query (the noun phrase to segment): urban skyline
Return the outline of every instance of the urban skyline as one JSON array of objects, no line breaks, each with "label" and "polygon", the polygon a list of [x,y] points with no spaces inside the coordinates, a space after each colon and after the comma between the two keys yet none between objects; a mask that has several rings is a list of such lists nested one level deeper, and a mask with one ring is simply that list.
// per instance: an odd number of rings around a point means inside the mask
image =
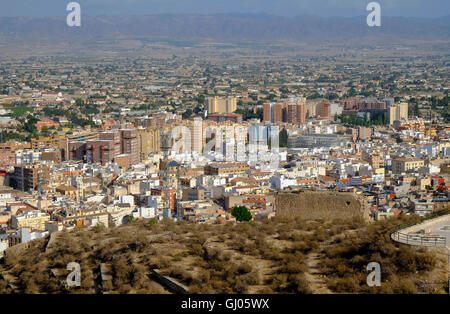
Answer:
[{"label": "urban skyline", "polygon": [[[450,26],[448,18],[423,18],[428,15],[447,14],[449,4],[436,0],[427,7],[420,1],[381,1],[381,6],[363,1],[224,1],[125,1],[93,0],[70,6],[68,10],[52,1],[44,1],[33,12],[32,1],[5,2],[10,15],[30,13],[32,17],[0,17],[0,294],[144,294],[148,305],[179,311],[252,310],[281,312],[281,306],[302,304],[308,294],[448,294],[450,279]],[[290,18],[298,12],[341,16]],[[420,18],[388,18],[389,14],[417,14]],[[145,14],[167,11],[171,15],[125,16],[134,12]],[[356,19],[342,17],[361,11]],[[38,17],[45,12],[59,17]]]}]

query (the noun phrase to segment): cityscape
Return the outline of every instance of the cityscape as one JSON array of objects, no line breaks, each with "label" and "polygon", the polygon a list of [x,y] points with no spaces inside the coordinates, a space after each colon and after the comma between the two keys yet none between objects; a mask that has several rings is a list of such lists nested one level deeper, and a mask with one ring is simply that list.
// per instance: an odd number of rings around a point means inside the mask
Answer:
[{"label": "cityscape", "polygon": [[[0,82],[0,294],[242,294],[255,295],[294,294],[448,294],[450,246],[450,96],[450,29],[447,21],[442,37],[374,44],[331,42],[317,43],[279,42],[231,42],[186,38],[186,42],[129,37],[129,48],[122,34],[114,43],[109,37],[97,39],[101,49],[89,42],[80,55],[68,46],[19,37],[13,44],[3,40],[11,35],[0,25]],[[365,15],[361,20],[361,28],[383,28],[383,15],[380,26],[367,24]],[[190,300],[186,307],[201,306]]]}]

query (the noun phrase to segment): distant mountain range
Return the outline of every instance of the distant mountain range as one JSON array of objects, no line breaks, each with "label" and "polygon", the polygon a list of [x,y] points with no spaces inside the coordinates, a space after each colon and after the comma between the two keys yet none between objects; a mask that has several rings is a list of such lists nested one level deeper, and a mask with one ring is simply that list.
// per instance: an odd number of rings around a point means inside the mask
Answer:
[{"label": "distant mountain range", "polygon": [[184,15],[165,15],[137,16],[114,16],[82,17],[82,27],[67,27],[65,17],[0,17],[0,48],[10,47],[20,43],[37,44],[49,44],[83,42],[93,42],[117,40],[138,40],[145,44],[158,40],[172,41],[187,45],[200,42],[240,43],[259,42],[328,43],[350,44],[355,43],[398,43],[408,41],[450,41],[450,16],[439,18],[412,18],[382,17],[382,26],[371,28],[366,24],[366,16],[347,18],[336,17],[326,18],[311,16],[302,16],[291,18],[267,15],[231,14],[203,15],[188,14]]}]

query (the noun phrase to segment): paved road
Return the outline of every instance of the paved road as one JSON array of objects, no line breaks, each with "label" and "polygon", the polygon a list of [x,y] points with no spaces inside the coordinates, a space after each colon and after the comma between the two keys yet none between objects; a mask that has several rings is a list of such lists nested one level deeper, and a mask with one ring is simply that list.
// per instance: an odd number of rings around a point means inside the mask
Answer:
[{"label": "paved road", "polygon": [[441,223],[434,224],[431,228],[431,231],[429,228],[427,231],[427,235],[431,235],[436,236],[446,237],[447,241],[447,247],[450,248],[450,219],[446,221]]},{"label": "paved road", "polygon": [[[410,227],[404,229],[391,235],[391,238],[395,241],[411,245],[428,246],[444,246],[445,242],[447,249],[450,249],[450,214],[437,219],[433,219],[425,223]],[[425,231],[425,234],[417,233],[420,230]],[[434,222],[437,220],[439,222]]]}]

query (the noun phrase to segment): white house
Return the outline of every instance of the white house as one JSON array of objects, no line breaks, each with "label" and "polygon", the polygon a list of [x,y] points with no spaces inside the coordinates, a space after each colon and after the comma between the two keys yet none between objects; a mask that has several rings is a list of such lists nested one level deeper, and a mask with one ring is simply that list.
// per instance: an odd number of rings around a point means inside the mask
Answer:
[{"label": "white house", "polygon": [[297,186],[297,179],[293,179],[287,178],[282,175],[278,175],[276,176],[272,176],[270,179],[271,184],[272,184],[275,189],[284,189],[291,186]]}]

